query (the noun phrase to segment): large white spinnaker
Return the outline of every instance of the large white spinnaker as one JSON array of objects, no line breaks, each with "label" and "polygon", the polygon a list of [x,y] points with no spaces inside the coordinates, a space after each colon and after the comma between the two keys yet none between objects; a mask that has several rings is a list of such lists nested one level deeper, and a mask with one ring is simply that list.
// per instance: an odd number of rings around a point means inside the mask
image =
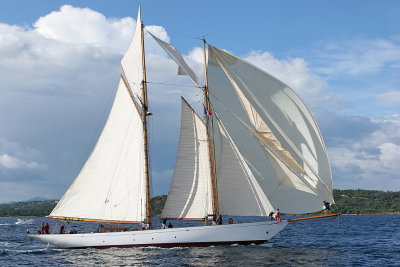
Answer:
[{"label": "large white spinnaker", "polygon": [[[306,213],[320,210],[322,199],[333,203],[331,174],[325,146],[313,117],[299,97],[285,84],[263,71],[243,60],[209,45],[208,77],[211,101],[215,110],[223,122],[233,141],[243,156],[257,171],[256,178],[272,205],[283,212],[292,213]],[[266,150],[265,142],[256,137],[243,125],[242,121],[256,128],[249,115],[252,109],[269,127],[277,139],[288,152],[303,168],[305,175],[295,170],[288,161],[284,159],[272,150]],[[290,181],[289,172],[293,172],[298,177],[299,185],[304,186],[302,178],[312,190],[302,190]],[[236,85],[245,97],[252,108],[244,111],[243,101],[238,95]]]},{"label": "large white spinnaker", "polygon": [[207,136],[205,124],[183,98],[182,99],[181,128],[179,145],[176,163],[172,181],[167,200],[161,215],[162,218],[179,219],[201,219],[213,213],[210,169],[209,150],[207,146]]},{"label": "large white spinnaker", "polygon": [[146,217],[146,199],[145,176],[143,124],[137,108],[132,99],[122,76],[108,119],[93,151],[78,175],[72,184],[49,216],[55,218],[94,221],[129,222],[133,223],[143,221]]},{"label": "large white spinnaker", "polygon": [[218,180],[219,211],[221,215],[240,216],[264,216],[268,215],[270,211],[274,210],[267,197],[262,190],[245,160],[233,142],[221,121],[217,118],[220,133],[221,145],[221,154],[220,165],[217,176]]}]

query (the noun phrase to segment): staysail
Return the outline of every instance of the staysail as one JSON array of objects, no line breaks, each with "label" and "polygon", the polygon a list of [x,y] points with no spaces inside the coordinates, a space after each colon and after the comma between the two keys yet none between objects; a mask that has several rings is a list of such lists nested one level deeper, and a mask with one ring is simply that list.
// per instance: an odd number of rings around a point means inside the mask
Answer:
[{"label": "staysail", "polygon": [[128,222],[134,223],[142,221],[146,218],[146,203],[144,150],[143,125],[139,112],[129,93],[127,86],[121,77],[119,85],[112,108],[107,121],[94,149],[84,166],[72,184],[49,216],[55,218],[93,221]]},{"label": "staysail", "polygon": [[[317,126],[311,114],[299,97],[285,84],[263,71],[241,59],[209,45],[208,70],[210,97],[214,109],[218,114],[231,138],[243,156],[256,171],[255,176],[261,188],[273,206],[287,213],[305,213],[321,210],[322,199],[333,203],[331,174],[325,146]],[[267,131],[275,136],[269,141],[260,132],[268,127]]]},{"label": "staysail", "polygon": [[179,219],[201,219],[213,213],[210,170],[209,154],[207,144],[206,127],[203,122],[185,100],[182,98],[181,128],[179,145],[176,163],[172,181],[167,200],[161,215],[162,218]]}]

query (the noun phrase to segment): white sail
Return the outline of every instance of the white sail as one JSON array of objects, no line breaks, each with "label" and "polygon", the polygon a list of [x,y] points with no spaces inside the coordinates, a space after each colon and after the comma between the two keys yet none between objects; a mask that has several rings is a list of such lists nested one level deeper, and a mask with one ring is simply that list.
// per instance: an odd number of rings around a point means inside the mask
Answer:
[{"label": "white sail", "polygon": [[130,45],[121,62],[121,66],[124,74],[127,80],[129,88],[130,88],[134,96],[138,100],[137,102],[140,106],[141,102],[140,100],[142,97],[142,88],[143,76],[144,78],[142,63],[143,57],[142,46],[141,41],[142,43],[141,14],[141,10],[139,6],[138,17],[137,15],[136,26],[134,36],[132,41]]},{"label": "white sail", "polygon": [[227,132],[220,120],[218,120],[218,124],[220,132],[221,142],[221,155],[220,166],[218,174],[218,185],[219,211],[222,215],[239,216],[264,216],[268,215],[270,211],[274,210],[267,197],[262,190],[246,162]]},{"label": "white sail", "polygon": [[[279,208],[282,212],[293,213],[305,213],[321,210],[322,199],[333,203],[331,174],[325,147],[317,126],[311,114],[298,96],[285,84],[254,66],[240,59],[214,47],[209,46],[208,68],[209,86],[213,107],[223,122],[232,139],[240,152],[258,172],[255,176],[260,186],[274,207]],[[257,132],[258,138],[254,134],[257,130],[257,125],[260,120],[264,121],[270,131],[274,133],[275,137],[296,162],[302,166],[304,171],[296,171],[293,164],[288,159],[284,159],[275,149],[267,149],[267,145],[273,147]],[[245,111],[242,103],[244,98],[239,98],[236,88],[240,90],[251,107]],[[249,124],[255,131],[250,131],[242,122]],[[253,117],[254,110],[257,114],[258,118]],[[227,69],[230,75],[226,74]]]},{"label": "white sail", "polygon": [[258,135],[275,151],[297,172],[302,174],[306,174],[302,167],[300,166],[290,153],[290,152],[283,148],[281,144],[274,134],[261,117],[256,110],[245,96],[238,85],[233,78],[230,73],[228,69],[224,63],[218,60],[218,57],[215,57],[232,84],[246,114],[249,119],[252,126]]},{"label": "white sail", "polygon": [[180,219],[199,219],[213,213],[210,169],[209,150],[207,144],[206,126],[203,122],[182,97],[181,132],[177,158],[172,181],[167,200],[164,207],[161,217],[165,218]]},{"label": "white sail", "polygon": [[155,36],[149,32],[149,33],[154,39],[168,54],[178,65],[179,66],[178,70],[178,74],[181,75],[186,75],[198,86],[199,86],[197,77],[193,70],[188,66],[186,62],[182,56],[176,48],[176,47],[171,44],[165,42]]},{"label": "white sail", "polygon": [[145,165],[144,158],[144,148],[143,125],[139,112],[131,98],[126,85],[121,78],[114,102],[107,121],[95,147],[87,161],[73,183],[51,213],[49,217],[62,218],[73,218],[98,221],[114,221],[137,222],[143,221],[146,215]]}]

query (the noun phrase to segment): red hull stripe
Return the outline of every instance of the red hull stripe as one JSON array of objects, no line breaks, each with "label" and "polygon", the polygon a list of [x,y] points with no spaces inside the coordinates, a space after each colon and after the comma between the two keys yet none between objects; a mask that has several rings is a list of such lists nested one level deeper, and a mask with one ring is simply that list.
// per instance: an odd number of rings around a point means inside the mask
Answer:
[{"label": "red hull stripe", "polygon": [[[124,245],[102,246],[95,246],[91,248],[104,249],[105,249],[113,247],[122,248],[143,247],[158,247],[163,248],[184,247],[199,247],[220,246],[224,246],[237,244],[240,245],[250,245],[252,244],[259,245],[264,243],[268,240],[254,240],[250,241],[237,241],[215,242],[205,242],[183,243],[170,243],[148,244],[140,244]],[[73,248],[75,249],[79,249],[88,248],[86,247],[81,247],[77,248]]]}]

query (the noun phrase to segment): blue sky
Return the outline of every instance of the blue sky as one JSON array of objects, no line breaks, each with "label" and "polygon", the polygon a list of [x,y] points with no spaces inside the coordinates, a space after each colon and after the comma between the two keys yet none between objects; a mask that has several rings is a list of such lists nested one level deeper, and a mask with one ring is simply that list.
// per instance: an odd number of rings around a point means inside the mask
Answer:
[{"label": "blue sky", "polygon": [[[315,116],[325,140],[332,168],[335,188],[359,188],[389,190],[400,190],[400,30],[400,1],[162,1],[155,1],[142,1],[142,16],[145,26],[159,37],[176,45],[201,78],[203,71],[200,39],[204,34],[210,43],[248,60],[289,84],[304,100]],[[128,46],[133,33],[138,5],[138,1],[39,1],[0,1],[0,202],[28,199],[37,196],[59,198],[73,180],[89,154],[103,126],[117,86],[120,72],[119,62]],[[189,87],[174,88],[155,86],[150,93],[153,115],[152,123],[152,162],[154,195],[167,193],[175,161],[180,114],[179,95],[184,95],[196,109],[200,107],[198,92]],[[177,77],[175,65],[151,40],[147,39],[149,77],[152,81],[191,84],[185,78]]]}]

